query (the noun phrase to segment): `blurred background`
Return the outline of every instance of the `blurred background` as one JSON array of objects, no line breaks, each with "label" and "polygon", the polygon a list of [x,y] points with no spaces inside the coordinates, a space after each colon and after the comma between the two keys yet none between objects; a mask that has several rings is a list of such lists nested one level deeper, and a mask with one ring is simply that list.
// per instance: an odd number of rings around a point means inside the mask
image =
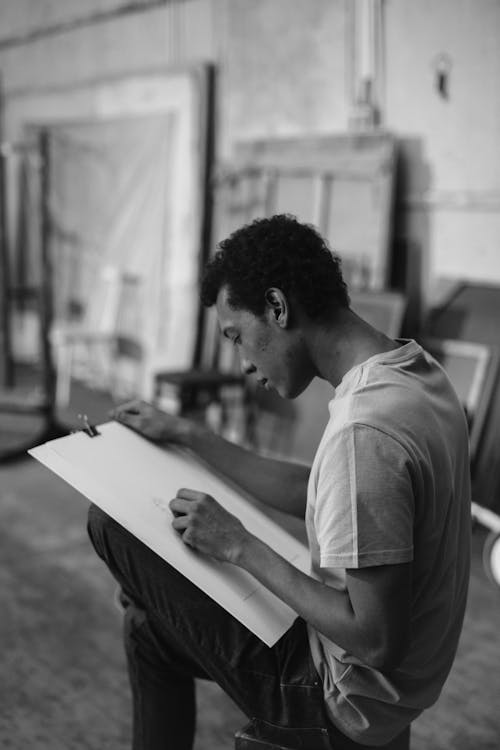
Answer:
[{"label": "blurred background", "polygon": [[[26,456],[26,449],[78,427],[81,413],[99,424],[115,404],[137,397],[205,422],[228,438],[264,453],[310,462],[327,418],[332,388],[317,381],[296,401],[287,403],[243,380],[232,352],[219,339],[213,311],[201,309],[198,299],[199,274],[221,238],[253,218],[286,211],[318,227],[341,258],[354,310],[392,337],[417,338],[444,364],[462,401],[469,423],[474,494],[475,552],[471,599],[462,650],[441,702],[414,725],[413,748],[498,748],[500,728],[492,700],[498,685],[498,586],[500,582],[500,390],[499,386],[500,236],[500,3],[496,0],[171,0],[1,0],[0,11],[0,553],[8,617],[0,627],[5,650],[0,706],[0,739],[4,747],[126,748],[130,710],[112,583],[90,551],[84,532],[86,502]],[[228,748],[244,719],[213,686],[201,685],[198,748]]]}]

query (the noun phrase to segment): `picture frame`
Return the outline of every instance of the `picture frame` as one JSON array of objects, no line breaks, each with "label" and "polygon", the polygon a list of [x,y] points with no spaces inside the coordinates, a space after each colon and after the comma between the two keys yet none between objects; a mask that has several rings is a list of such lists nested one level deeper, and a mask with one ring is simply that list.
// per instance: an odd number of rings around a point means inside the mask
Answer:
[{"label": "picture frame", "polygon": [[374,291],[368,290],[355,290],[349,292],[352,310],[371,325],[381,331],[390,338],[394,339],[400,336],[407,305],[407,298],[403,293],[395,290]]},{"label": "picture frame", "polygon": [[445,370],[449,377],[464,408],[469,428],[471,463],[475,460],[492,396],[499,365],[499,355],[497,350],[489,345],[475,342],[427,337],[420,342],[426,351],[434,357]]},{"label": "picture frame", "polygon": [[390,279],[390,256],[397,150],[395,138],[389,133],[340,133],[332,135],[263,138],[236,142],[231,160],[221,167],[217,182],[218,220],[216,224],[216,238],[221,238],[237,227],[258,217],[290,212],[301,221],[313,224],[325,238],[334,252],[342,258],[344,277],[351,288],[365,288],[381,291],[388,287]]}]

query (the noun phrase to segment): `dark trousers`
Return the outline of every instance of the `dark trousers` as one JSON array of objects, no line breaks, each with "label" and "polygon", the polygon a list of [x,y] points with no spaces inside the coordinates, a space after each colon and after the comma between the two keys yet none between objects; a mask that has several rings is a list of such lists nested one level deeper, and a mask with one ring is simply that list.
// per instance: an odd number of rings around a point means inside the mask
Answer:
[{"label": "dark trousers", "polygon": [[[250,719],[257,719],[285,744],[299,734],[304,750],[353,750],[364,747],[351,741],[330,723],[325,713],[322,688],[310,654],[305,622],[300,617],[271,649],[204,593],[97,507],[90,506],[88,527],[89,535],[98,555],[102,558],[121,588],[125,611],[124,637],[133,702],[133,750],[191,750],[195,731],[195,677],[216,681]],[[407,743],[393,747],[408,747]]]}]

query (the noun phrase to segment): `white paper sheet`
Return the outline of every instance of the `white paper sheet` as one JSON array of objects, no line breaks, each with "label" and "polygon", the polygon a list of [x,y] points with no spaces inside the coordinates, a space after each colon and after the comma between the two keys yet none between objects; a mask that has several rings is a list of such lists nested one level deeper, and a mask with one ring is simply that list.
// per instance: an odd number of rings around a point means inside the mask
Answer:
[{"label": "white paper sheet", "polygon": [[239,518],[246,528],[295,566],[305,572],[309,572],[309,554],[306,547],[198,462],[187,452],[172,448],[167,450],[158,447],[116,422],[109,422],[98,426],[100,435],[92,439],[83,431],[48,442],[29,451],[31,455],[66,481],[112,517],[204,591],[267,644],[271,646],[284,634],[298,615],[245,570],[227,563],[219,562],[188,549],[171,525],[172,513],[167,505],[181,487],[209,493],[224,507]]}]

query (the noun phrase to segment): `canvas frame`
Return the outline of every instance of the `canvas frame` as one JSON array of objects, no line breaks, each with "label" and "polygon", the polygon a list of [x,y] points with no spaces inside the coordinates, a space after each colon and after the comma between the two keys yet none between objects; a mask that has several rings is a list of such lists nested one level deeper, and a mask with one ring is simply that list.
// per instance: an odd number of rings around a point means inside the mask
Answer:
[{"label": "canvas frame", "polygon": [[[481,343],[451,339],[445,339],[428,337],[421,341],[422,345],[443,367],[449,376],[452,383],[457,388],[457,392],[466,412],[469,428],[471,462],[475,460],[492,396],[499,365],[499,353],[494,347]],[[464,389],[463,372],[459,373],[460,361],[472,363],[472,369],[467,378]]]},{"label": "canvas frame", "polygon": [[[173,251],[158,273],[158,290],[154,297],[165,301],[158,317],[156,340],[145,349],[147,359],[140,396],[151,398],[154,372],[161,369],[190,367],[195,355],[197,322],[200,314],[197,289],[200,264],[207,255],[210,236],[210,208],[208,192],[213,156],[213,100],[214,74],[213,65],[196,64],[152,68],[85,80],[72,85],[48,86],[42,90],[22,92],[10,105],[8,113],[9,133],[33,134],[42,129],[53,129],[78,124],[102,122],[174,112],[178,120],[176,131],[180,146],[175,149],[175,171],[171,180],[176,189],[169,191],[169,202],[164,209],[170,220],[164,234]],[[13,227],[17,210],[17,195],[12,194],[10,222]],[[181,329],[186,333],[180,341],[177,332]],[[32,265],[28,257],[27,268]]]},{"label": "canvas frame", "polygon": [[394,339],[400,337],[407,305],[406,296],[401,292],[394,290],[377,291],[361,290],[349,291],[351,307],[358,315],[390,338]]}]

